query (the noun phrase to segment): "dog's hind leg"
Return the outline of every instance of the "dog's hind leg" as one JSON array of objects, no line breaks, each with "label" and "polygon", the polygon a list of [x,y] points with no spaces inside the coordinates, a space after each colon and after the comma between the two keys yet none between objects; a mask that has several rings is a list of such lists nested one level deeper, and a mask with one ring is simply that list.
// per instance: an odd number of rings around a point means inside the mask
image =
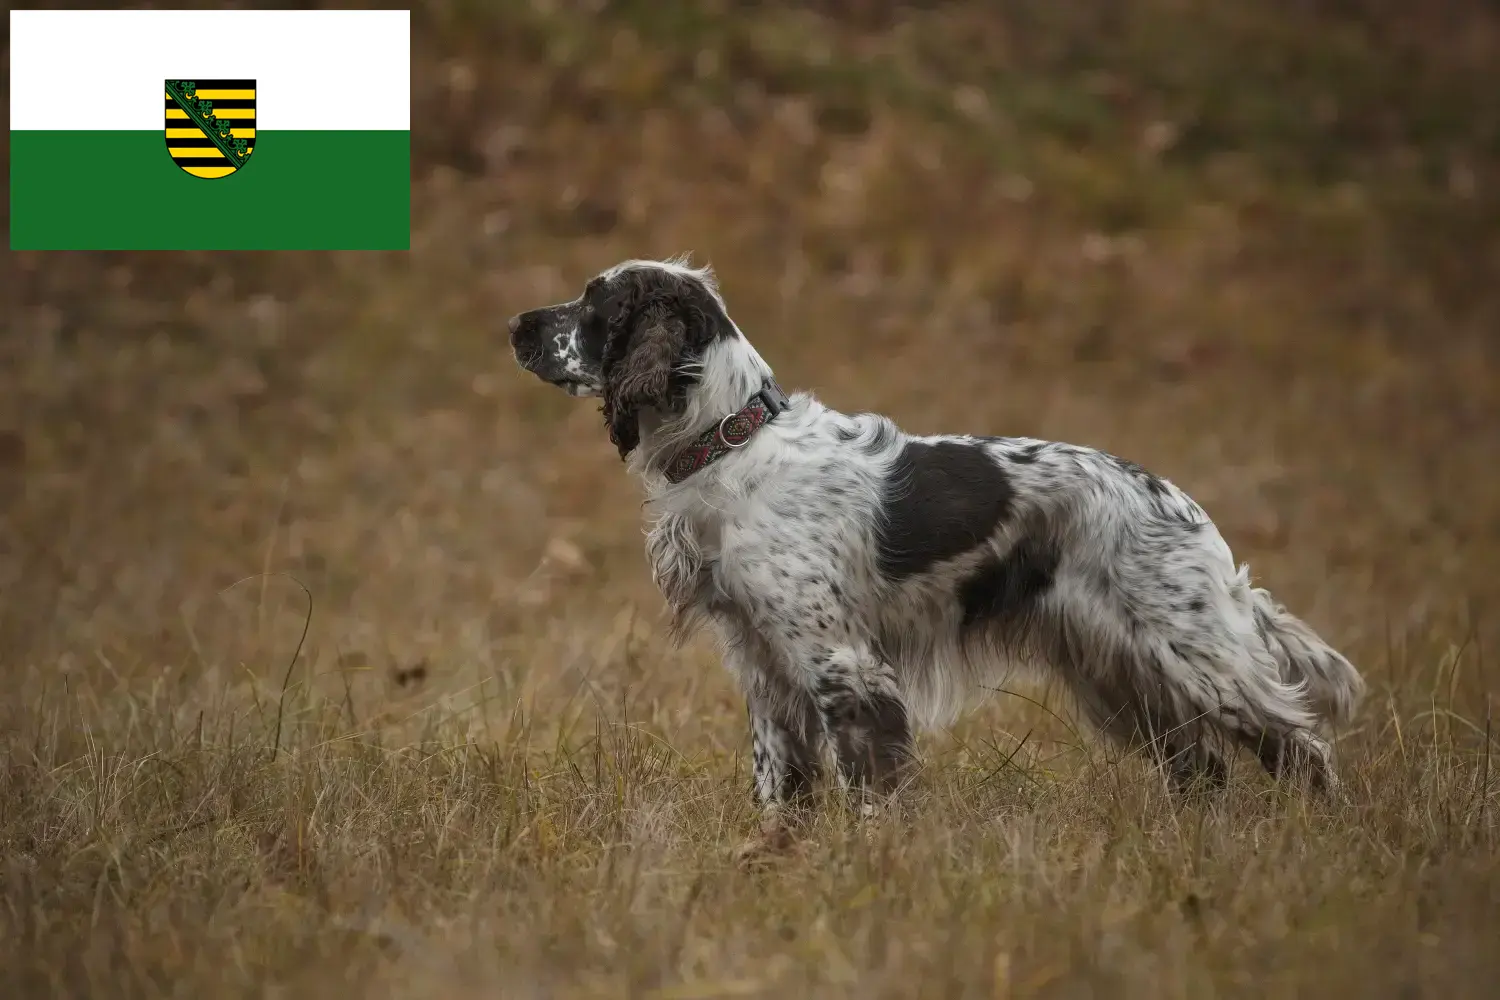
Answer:
[{"label": "dog's hind leg", "polygon": [[1093,723],[1130,749],[1145,749],[1168,774],[1177,790],[1222,783],[1227,775],[1223,751],[1237,743],[1255,752],[1263,765],[1276,776],[1303,776],[1316,786],[1331,788],[1337,784],[1328,747],[1312,730],[1314,720],[1297,685],[1285,683],[1263,645],[1257,643],[1248,616],[1241,632],[1233,620],[1208,614],[1186,623],[1159,617],[1149,625],[1100,622],[1095,605],[1086,618],[1055,604],[1033,620],[1036,643],[1074,694]]},{"label": "dog's hind leg", "polygon": [[898,687],[894,670],[867,649],[853,646],[819,648],[810,654],[813,700],[817,706],[826,735],[835,749],[841,778],[846,787],[869,805],[895,791],[913,757],[912,733],[907,706]]},{"label": "dog's hind leg", "polygon": [[1318,788],[1330,790],[1338,785],[1329,746],[1313,731],[1313,718],[1298,686],[1283,682],[1275,666],[1261,648],[1225,626],[1207,626],[1194,635],[1161,642],[1136,641],[1115,648],[1110,669],[1090,679],[1089,696],[1110,706],[1119,706],[1121,716],[1146,740],[1156,758],[1166,764],[1178,787],[1199,777],[1220,781],[1226,771],[1218,747],[1226,742],[1249,748],[1273,776],[1305,779]]},{"label": "dog's hind leg", "polygon": [[1176,709],[1164,706],[1161,691],[1143,690],[1137,685],[1116,683],[1122,672],[1116,668],[1095,672],[1067,671],[1069,686],[1091,724],[1131,752],[1143,752],[1162,770],[1174,792],[1184,797],[1197,791],[1218,789],[1226,784],[1229,771],[1213,736],[1212,727],[1202,719],[1181,716]]},{"label": "dog's hind leg", "polygon": [[1201,596],[1214,611],[1190,621],[1168,615],[1160,624],[1166,640],[1157,650],[1163,673],[1180,703],[1189,710],[1198,711],[1224,736],[1255,753],[1264,768],[1276,778],[1306,781],[1314,788],[1331,792],[1339,786],[1330,745],[1317,734],[1316,693],[1305,677],[1289,676],[1257,630],[1247,572],[1242,569],[1234,573],[1210,574]]}]

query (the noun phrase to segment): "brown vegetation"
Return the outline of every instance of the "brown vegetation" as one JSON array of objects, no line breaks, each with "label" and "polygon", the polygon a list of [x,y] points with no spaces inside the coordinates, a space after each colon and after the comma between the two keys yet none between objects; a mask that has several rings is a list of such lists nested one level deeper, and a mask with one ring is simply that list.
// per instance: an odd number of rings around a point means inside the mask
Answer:
[{"label": "brown vegetation", "polygon": [[[7,996],[760,996],[1489,996],[1500,973],[1500,768],[1491,763],[1500,577],[1500,23],[1482,2],[1144,0],[1135,4],[542,1],[429,5],[414,18],[414,242],[411,254],[11,254],[0,280],[7,316],[0,352],[0,992]],[[729,852],[751,827],[743,709],[706,643],[669,648],[640,552],[638,502],[594,410],[514,370],[503,317],[572,294],[584,276],[620,258],[686,251],[714,261],[733,314],[789,386],[815,389],[835,407],[887,411],[911,429],[1027,434],[1101,446],[1166,474],[1203,502],[1255,576],[1350,654],[1373,684],[1356,730],[1340,736],[1347,802],[1304,801],[1244,767],[1222,799],[1176,809],[1141,761],[1116,758],[1074,728],[1065,703],[1009,692],[923,746],[925,764],[904,819],[862,824],[829,801],[802,851],[758,873],[735,869]]]}]

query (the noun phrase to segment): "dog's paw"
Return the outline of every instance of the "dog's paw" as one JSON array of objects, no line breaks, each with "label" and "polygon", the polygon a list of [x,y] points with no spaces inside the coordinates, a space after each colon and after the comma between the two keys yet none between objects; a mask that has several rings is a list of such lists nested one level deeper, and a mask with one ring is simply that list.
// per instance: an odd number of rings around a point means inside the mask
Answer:
[{"label": "dog's paw", "polygon": [[733,856],[736,866],[745,870],[753,870],[765,867],[779,858],[795,854],[801,850],[802,844],[795,834],[790,824],[780,817],[773,815],[764,818],[758,831],[735,849]]}]

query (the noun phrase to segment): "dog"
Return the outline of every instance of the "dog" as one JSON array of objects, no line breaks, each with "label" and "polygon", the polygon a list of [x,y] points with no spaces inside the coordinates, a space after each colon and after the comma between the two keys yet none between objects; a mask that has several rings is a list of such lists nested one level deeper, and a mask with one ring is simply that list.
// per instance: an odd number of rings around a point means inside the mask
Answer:
[{"label": "dog", "polygon": [[577,397],[598,397],[611,442],[645,486],[648,558],[678,638],[708,624],[746,699],[752,735],[754,794],[769,819],[813,790],[828,747],[841,784],[870,802],[886,801],[913,762],[913,731],[951,721],[971,695],[1023,667],[1062,684],[1094,726],[1129,750],[1145,752],[1180,792],[1226,781],[1226,757],[1237,746],[1250,748],[1267,771],[1331,791],[1338,781],[1322,727],[1349,721],[1365,688],[1356,667],[1250,580],[1202,508],[1177,486],[1131,462],[1088,447],[1017,437],[906,434],[884,415],[837,413],[806,393],[784,394],[766,363],[729,316],[711,271],[682,259],[622,262],[589,280],[578,299],[517,314],[507,325],[520,367]]}]

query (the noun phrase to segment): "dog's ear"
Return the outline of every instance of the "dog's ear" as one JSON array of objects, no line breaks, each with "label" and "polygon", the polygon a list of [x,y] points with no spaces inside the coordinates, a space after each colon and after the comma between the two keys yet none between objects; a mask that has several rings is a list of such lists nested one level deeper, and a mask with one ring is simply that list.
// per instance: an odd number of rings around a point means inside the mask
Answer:
[{"label": "dog's ear", "polygon": [[612,441],[624,459],[639,443],[639,411],[645,408],[669,409],[674,395],[674,374],[688,339],[687,323],[682,313],[663,302],[656,302],[630,316],[628,311],[612,319],[622,327],[610,334],[603,363],[603,411]]}]

